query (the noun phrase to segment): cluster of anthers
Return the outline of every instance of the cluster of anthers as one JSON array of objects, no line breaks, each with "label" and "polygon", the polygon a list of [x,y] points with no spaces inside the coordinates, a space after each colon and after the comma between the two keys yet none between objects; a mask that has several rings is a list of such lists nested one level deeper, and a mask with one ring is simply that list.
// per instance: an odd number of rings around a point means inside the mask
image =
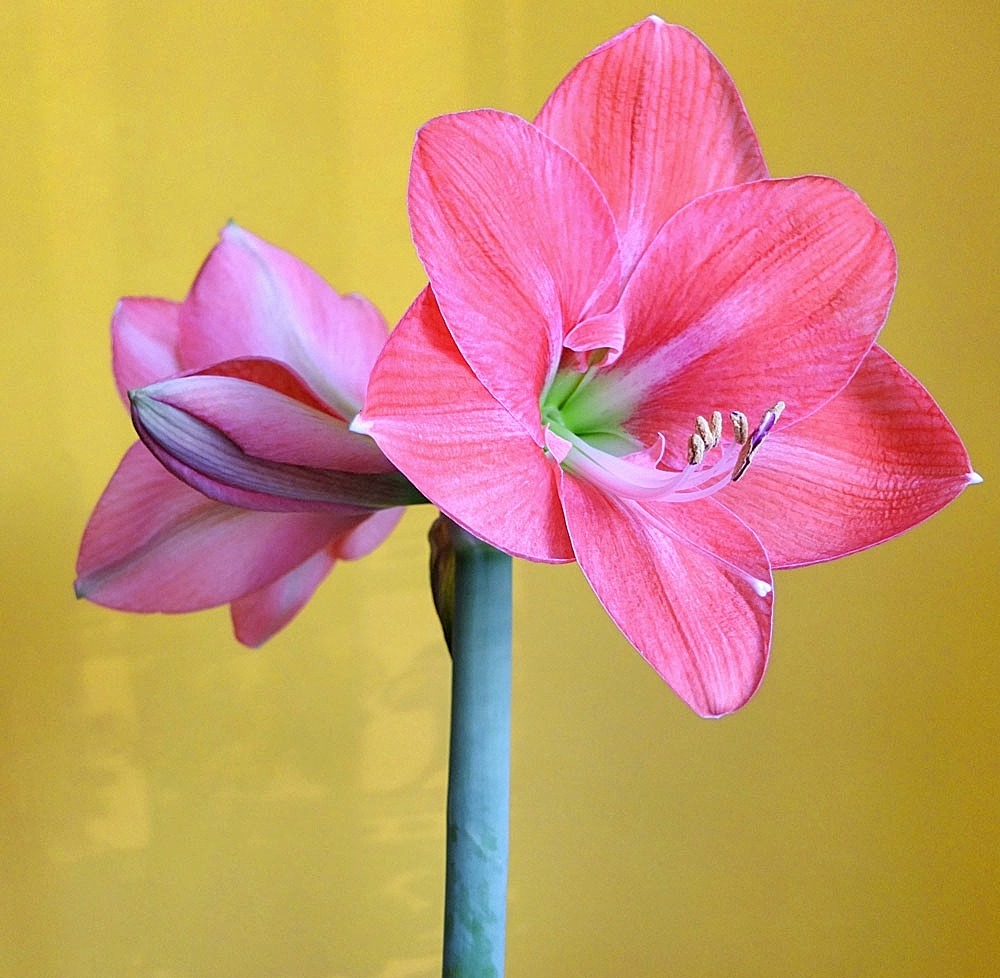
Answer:
[{"label": "cluster of anthers", "polygon": [[[748,419],[744,413],[736,411],[730,413],[735,446],[739,447],[731,472],[731,481],[736,482],[745,474],[754,455],[780,416],[785,407],[784,401],[779,401],[765,413],[758,426],[750,433]],[[688,447],[688,466],[696,467],[701,465],[707,453],[721,443],[723,436],[723,423],[721,411],[713,411],[710,420],[700,415],[696,419],[695,432],[690,436]],[[730,453],[725,453],[721,463],[726,468]]]}]

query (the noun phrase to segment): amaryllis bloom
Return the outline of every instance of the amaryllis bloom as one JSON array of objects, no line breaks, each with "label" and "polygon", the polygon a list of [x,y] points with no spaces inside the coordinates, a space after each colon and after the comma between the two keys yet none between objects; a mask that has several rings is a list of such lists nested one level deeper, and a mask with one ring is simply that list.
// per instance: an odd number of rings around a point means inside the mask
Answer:
[{"label": "amaryllis bloom", "polygon": [[347,422],[360,409],[371,366],[386,340],[387,326],[375,307],[360,295],[339,295],[307,264],[230,224],[202,267],[185,301],[178,303],[156,298],[125,298],[111,320],[115,382],[143,439],[127,452],[89,519],[78,558],[76,593],[107,607],[142,612],[186,612],[229,602],[237,639],[254,647],[274,635],[302,608],[337,560],[363,557],[386,539],[401,515],[400,504],[421,498],[368,438],[348,431]]},{"label": "amaryllis bloom", "polygon": [[769,179],[753,132],[733,83],[711,53],[690,33],[651,17],[595,50],[556,89],[533,124],[497,110],[463,113],[433,120],[418,133],[408,200],[414,240],[430,282],[393,333],[374,370],[356,430],[365,431],[430,500],[471,533],[511,554],[538,561],[578,561],[601,603],[635,647],[694,711],[721,715],[744,705],[762,680],[771,641],[772,570],[832,559],[885,541],[933,514],[976,478],[957,434],[921,385],[874,343],[888,311],[896,277],[895,253],[887,232],[854,193],[830,178]]}]

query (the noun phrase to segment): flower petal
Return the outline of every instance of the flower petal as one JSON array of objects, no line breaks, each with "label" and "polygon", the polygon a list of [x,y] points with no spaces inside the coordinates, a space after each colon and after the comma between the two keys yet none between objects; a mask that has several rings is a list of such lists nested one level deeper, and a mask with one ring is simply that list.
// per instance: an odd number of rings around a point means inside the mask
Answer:
[{"label": "flower petal", "polygon": [[120,300],[112,316],[112,365],[117,388],[124,403],[128,406],[128,391],[181,372],[178,350],[180,328],[180,304],[163,299],[126,297]]},{"label": "flower petal", "polygon": [[[720,716],[742,707],[758,688],[767,663],[771,630],[772,594],[743,573],[679,539],[632,504],[609,497],[586,483],[565,475],[561,488],[568,527],[579,564],[604,608],[633,645],[667,683],[694,711],[703,716]],[[752,542],[744,529],[748,547]]]},{"label": "flower petal", "polygon": [[338,559],[357,559],[367,555],[383,542],[397,525],[403,513],[402,509],[378,510],[357,526],[322,549],[270,585],[235,600],[230,607],[235,635],[242,644],[252,647],[259,647],[287,625],[302,609],[331,570]]},{"label": "flower petal", "polygon": [[369,371],[388,334],[385,321],[369,301],[358,295],[341,296],[310,267],[287,252],[270,245],[232,223],[223,230],[220,241],[205,262],[183,306],[180,348],[183,370],[199,369],[217,362],[247,356],[269,357],[287,364],[344,417],[352,417],[360,408]]},{"label": "flower petal", "polygon": [[332,540],[350,531],[365,517],[337,512],[282,514],[249,511],[216,503],[175,479],[139,443],[128,451],[98,503],[85,530],[77,565],[76,594],[108,607],[137,611],[185,612],[226,603],[275,582]]},{"label": "flower petal", "polygon": [[[315,407],[287,388],[283,390],[257,382],[255,371],[241,377],[230,368],[248,361],[231,361],[193,375],[161,381],[143,389],[142,395],[166,403],[195,417],[223,433],[248,454],[278,462],[358,473],[391,473],[395,470],[371,439],[350,431],[345,421]],[[281,364],[271,363],[275,372],[288,373]]]},{"label": "flower petal", "polygon": [[331,551],[337,558],[345,560],[355,560],[365,557],[385,541],[398,524],[404,513],[404,508],[394,508],[375,511],[356,527],[330,545]]},{"label": "flower petal", "polygon": [[967,485],[977,480],[959,436],[925,389],[880,347],[874,347],[846,388],[813,415],[772,435],[740,483],[724,490],[718,499],[749,522],[761,538],[775,567],[790,567],[837,558],[883,542],[922,522],[953,500]]},{"label": "flower petal", "polygon": [[620,276],[614,220],[592,178],[569,153],[519,117],[492,111],[476,111],[438,118],[425,125],[418,134],[411,170],[409,208],[414,240],[450,332],[472,369],[495,398],[527,427],[539,427],[539,394],[560,360],[564,334],[587,316],[606,312],[618,295]]},{"label": "flower petal", "polygon": [[[281,455],[306,457],[327,452],[322,440],[328,436],[337,455],[338,443],[353,438],[365,445],[369,440],[348,431],[342,421],[305,408],[297,401],[261,387],[232,378],[196,376],[167,381],[130,393],[134,426],[148,449],[169,472],[210,498],[231,505],[271,512],[348,509],[358,516],[365,509],[386,508],[424,501],[420,495],[398,471],[367,473],[286,462]],[[275,425],[272,445],[266,431],[248,433],[232,411],[251,404],[247,413],[259,412],[261,426]],[[227,424],[236,437],[246,435],[254,451],[248,451],[223,429]],[[208,418],[199,417],[200,408]]]},{"label": "flower petal", "polygon": [[282,577],[265,587],[236,599],[231,605],[231,617],[236,638],[243,644],[252,648],[258,648],[287,625],[302,609],[337,562],[329,546],[318,551]]},{"label": "flower petal", "polygon": [[354,426],[372,436],[382,450],[429,499],[457,523],[500,550],[532,560],[554,562],[573,559],[556,490],[556,470],[530,433],[486,391],[455,346],[429,288],[418,297],[392,334],[372,373],[364,409]]},{"label": "flower petal", "polygon": [[760,149],[737,89],[723,66],[699,39],[683,28],[649,17],[597,48],[577,66],[555,90],[535,120],[536,125],[575,155],[595,177],[615,215],[622,239],[623,266],[630,270],[663,223],[676,211],[705,192],[768,176]]},{"label": "flower petal", "polygon": [[788,405],[780,425],[813,412],[846,384],[873,343],[887,313],[895,282],[895,253],[885,229],[851,190],[828,178],[808,177],[746,184],[699,198],[668,222],[643,257],[621,300],[631,328],[619,362],[602,379],[607,397],[625,399],[636,406],[626,428],[646,442],[663,430],[676,453],[682,450],[695,416],[714,410],[740,410],[754,419],[781,399]]},{"label": "flower petal", "polygon": [[772,563],[760,539],[741,517],[727,509],[713,497],[679,503],[640,502],[636,510],[645,519],[656,524],[671,537],[697,550],[730,567],[745,579],[758,594],[766,594],[772,587]]}]

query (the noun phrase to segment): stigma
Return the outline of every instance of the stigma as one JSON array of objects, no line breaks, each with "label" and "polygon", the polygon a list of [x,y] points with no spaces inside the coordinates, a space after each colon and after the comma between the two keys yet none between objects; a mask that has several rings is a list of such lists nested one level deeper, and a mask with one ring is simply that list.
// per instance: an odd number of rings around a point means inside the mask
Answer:
[{"label": "stigma", "polygon": [[[774,406],[764,413],[762,420],[755,430],[742,440],[742,447],[732,474],[732,481],[736,482],[744,476],[754,456],[784,410],[786,405],[783,401],[778,401]],[[743,421],[744,431],[746,427],[746,420],[744,416]]]}]

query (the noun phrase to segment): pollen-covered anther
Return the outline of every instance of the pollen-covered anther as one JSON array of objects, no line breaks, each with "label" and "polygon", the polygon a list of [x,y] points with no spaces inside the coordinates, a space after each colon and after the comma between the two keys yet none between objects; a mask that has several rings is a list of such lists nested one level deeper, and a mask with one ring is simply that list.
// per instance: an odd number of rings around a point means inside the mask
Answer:
[{"label": "pollen-covered anther", "polygon": [[734,411],[730,413],[730,417],[733,428],[735,441],[741,445],[745,444],[748,440],[749,434],[748,420],[745,414],[739,411]]},{"label": "pollen-covered anther", "polygon": [[722,413],[719,411],[713,411],[711,418],[711,432],[714,444],[717,444],[721,441],[723,433],[722,422]]},{"label": "pollen-covered anther", "polygon": [[702,416],[697,416],[696,421],[696,432],[704,443],[706,450],[713,448],[718,440],[714,435],[712,428],[708,420]]},{"label": "pollen-covered anther", "polygon": [[706,451],[706,441],[698,431],[690,436],[688,447],[688,464],[695,466],[700,464],[704,458]]}]

